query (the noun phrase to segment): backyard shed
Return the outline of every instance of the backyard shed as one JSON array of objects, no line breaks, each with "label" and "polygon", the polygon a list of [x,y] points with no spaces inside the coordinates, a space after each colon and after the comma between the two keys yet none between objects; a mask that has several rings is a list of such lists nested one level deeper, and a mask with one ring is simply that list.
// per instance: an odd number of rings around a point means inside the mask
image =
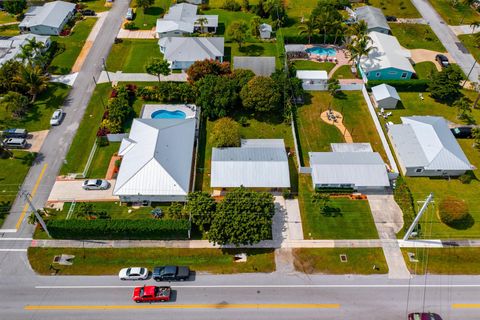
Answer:
[{"label": "backyard shed", "polygon": [[372,88],[372,94],[379,108],[390,109],[395,109],[399,101],[401,101],[400,97],[397,92],[397,91],[394,87],[387,84],[381,84]]},{"label": "backyard shed", "polygon": [[253,71],[257,76],[269,76],[275,72],[275,57],[254,57],[234,56],[233,61],[233,66],[234,70],[241,69],[245,69]]},{"label": "backyard shed", "polygon": [[322,91],[327,90],[328,86],[327,83],[328,79],[328,75],[326,71],[322,70],[298,70],[296,74],[297,78],[302,79],[302,86],[304,90],[317,91]]},{"label": "backyard shed", "polygon": [[272,26],[268,24],[264,23],[262,23],[259,27],[260,38],[263,39],[270,39],[271,37],[272,30]]}]

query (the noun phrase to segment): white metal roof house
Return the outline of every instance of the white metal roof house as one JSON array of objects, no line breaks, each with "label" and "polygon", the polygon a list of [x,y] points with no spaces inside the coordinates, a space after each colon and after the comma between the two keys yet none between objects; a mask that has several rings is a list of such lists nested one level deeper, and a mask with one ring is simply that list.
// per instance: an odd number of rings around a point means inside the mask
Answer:
[{"label": "white metal roof house", "polygon": [[40,35],[59,35],[65,25],[74,15],[76,5],[72,3],[61,1],[47,2],[42,6],[32,6],[25,14],[25,16],[19,26],[21,32],[29,32]]},{"label": "white metal roof house", "polygon": [[397,92],[395,88],[387,84],[383,84],[376,86],[372,87],[372,94],[379,108],[390,109],[395,109],[399,101],[401,101],[400,97]]},{"label": "white metal roof house", "polygon": [[458,176],[473,168],[457,141],[449,129],[446,121],[443,117],[429,116],[414,116],[410,117],[401,117],[402,124],[392,125],[388,126],[388,133],[395,151],[403,174],[407,176]]},{"label": "white metal roof house", "polygon": [[283,139],[249,139],[241,141],[241,147],[221,148],[212,148],[211,175],[211,187],[216,188],[231,188],[243,186],[249,188],[290,188],[290,182],[288,159]]},{"label": "white metal roof house", "polygon": [[237,56],[233,56],[233,66],[234,70],[241,69],[245,69],[253,71],[257,76],[269,76],[275,72],[275,57],[271,56],[259,57]]},{"label": "white metal roof house", "polygon": [[123,139],[118,154],[123,157],[114,190],[113,194],[120,197],[121,202],[160,202],[185,201],[190,188],[191,181],[193,153],[195,136],[195,118],[186,119],[134,119],[129,136]]},{"label": "white metal roof house", "polygon": [[415,72],[415,71],[411,64],[409,59],[411,56],[409,51],[402,48],[399,43],[396,37],[373,31],[368,34],[372,41],[371,46],[373,47],[368,56],[361,57],[359,65],[360,72],[364,80],[399,80],[410,79]]},{"label": "white metal roof house", "polygon": [[17,56],[22,52],[22,47],[28,43],[28,40],[35,39],[35,41],[43,44],[46,51],[50,46],[51,42],[49,36],[45,36],[29,34],[22,34],[10,38],[5,40],[0,40],[0,66],[6,62],[13,59],[18,59]]},{"label": "white metal roof house", "polygon": [[263,39],[269,39],[271,38],[271,34],[273,30],[271,25],[264,23],[262,23],[259,27],[260,38]]},{"label": "white metal roof house", "polygon": [[186,34],[190,34],[196,31],[207,32],[216,32],[218,25],[218,15],[197,15],[198,6],[188,3],[181,3],[179,4],[175,4],[170,7],[168,12],[162,19],[157,19],[156,26],[156,33],[159,38],[165,37],[180,36]]},{"label": "white metal roof house", "polygon": [[385,17],[381,9],[375,7],[369,6],[363,6],[355,9],[355,16],[357,20],[364,20],[367,24],[369,32],[374,31],[386,34],[390,34],[391,30]]},{"label": "white metal roof house", "polygon": [[345,147],[340,144],[336,144],[331,148],[339,151],[327,152],[309,152],[309,156],[312,178],[313,188],[352,188],[359,191],[374,190],[382,190],[391,186],[386,165],[378,152],[371,152],[371,147],[364,144],[345,144]]},{"label": "white metal roof house", "polygon": [[328,75],[326,71],[322,70],[297,70],[296,76],[302,81],[302,86],[304,90],[319,91],[328,90],[327,80],[328,82]]},{"label": "white metal roof house", "polygon": [[196,61],[208,59],[223,61],[224,49],[224,37],[166,37],[159,40],[160,51],[164,54],[164,58],[170,63],[170,69],[187,69]]}]

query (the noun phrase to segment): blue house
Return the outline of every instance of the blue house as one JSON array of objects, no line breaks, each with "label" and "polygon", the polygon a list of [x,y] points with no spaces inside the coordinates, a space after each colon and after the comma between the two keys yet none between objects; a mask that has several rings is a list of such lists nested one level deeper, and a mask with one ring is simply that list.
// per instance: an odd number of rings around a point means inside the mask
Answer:
[{"label": "blue house", "polygon": [[358,67],[360,74],[365,81],[370,80],[403,80],[410,79],[415,72],[415,71],[409,60],[410,56],[410,52],[401,47],[396,37],[373,31],[368,34],[372,41],[371,45],[373,48],[367,56],[361,58]]}]

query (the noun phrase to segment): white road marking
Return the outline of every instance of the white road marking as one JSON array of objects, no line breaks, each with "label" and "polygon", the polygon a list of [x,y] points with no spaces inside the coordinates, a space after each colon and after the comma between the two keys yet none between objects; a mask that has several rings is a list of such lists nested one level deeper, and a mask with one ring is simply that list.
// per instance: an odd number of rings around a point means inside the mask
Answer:
[{"label": "white road marking", "polygon": [[34,239],[30,238],[0,238],[0,241],[27,241],[31,241]]},{"label": "white road marking", "polygon": [[0,249],[0,252],[27,252],[27,249]]},{"label": "white road marking", "polygon": [[0,229],[0,233],[16,233],[17,231],[17,229]]}]

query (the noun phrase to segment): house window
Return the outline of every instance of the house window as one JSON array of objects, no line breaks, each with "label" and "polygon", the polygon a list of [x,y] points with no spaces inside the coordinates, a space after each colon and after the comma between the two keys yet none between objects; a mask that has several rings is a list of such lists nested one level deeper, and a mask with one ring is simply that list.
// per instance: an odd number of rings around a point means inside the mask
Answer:
[{"label": "house window", "polygon": [[423,172],[423,169],[422,168],[419,168],[415,169],[416,174],[417,173],[419,173]]},{"label": "house window", "polygon": [[366,74],[367,78],[369,76],[369,72],[367,72]]},{"label": "house window", "polygon": [[403,72],[401,76],[401,78],[407,78],[407,72]]},{"label": "house window", "polygon": [[381,73],[379,72],[377,72],[376,75],[377,78],[380,77]]}]

